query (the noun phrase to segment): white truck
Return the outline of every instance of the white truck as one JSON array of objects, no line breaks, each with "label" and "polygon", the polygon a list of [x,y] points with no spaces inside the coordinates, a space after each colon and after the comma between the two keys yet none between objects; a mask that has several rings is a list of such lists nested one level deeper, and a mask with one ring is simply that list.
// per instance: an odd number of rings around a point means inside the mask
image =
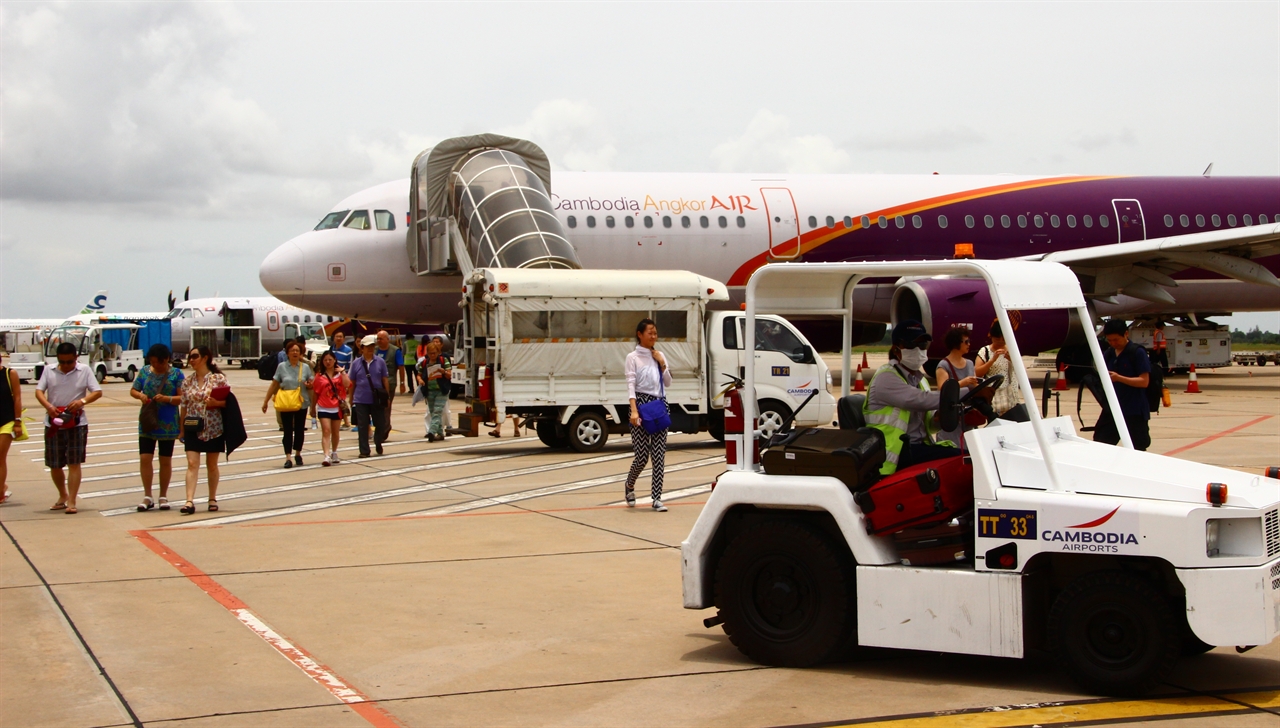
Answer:
[{"label": "white truck", "polygon": [[[129,323],[111,323],[87,325],[70,325],[58,327],[51,333],[44,346],[44,366],[57,366],[56,348],[64,342],[76,345],[79,361],[93,370],[96,380],[101,383],[109,376],[122,378],[126,382],[132,382],[145,363],[144,350],[140,348],[138,332],[144,327]],[[36,377],[40,376],[43,368],[37,368]]]},{"label": "white truck", "polygon": [[[1218,646],[1263,646],[1280,634],[1280,480],[1135,450],[1123,425],[1120,447],[1078,437],[1069,417],[1045,419],[1032,407],[1029,423],[996,422],[964,435],[972,470],[973,508],[968,557],[942,566],[905,566],[892,537],[872,534],[850,486],[833,476],[768,475],[750,455],[751,436],[729,439],[738,463],[721,474],[682,548],[684,607],[719,610],[706,626],[720,625],[745,655],[765,664],[804,666],[832,660],[858,645],[1021,658],[1031,650],[1049,650],[1086,690],[1102,694],[1136,694],[1154,685],[1178,657],[1195,655]],[[964,261],[767,265],[747,282],[746,315],[749,321],[763,311],[791,314],[850,309],[851,293],[859,279],[905,276],[985,279],[1004,331],[1015,331],[1009,316],[1032,309],[1066,309],[1088,325],[1089,313],[1073,273],[1061,265],[1033,261]],[[1014,378],[1027,402],[1036,399],[1014,336],[1008,338]],[[1120,418],[1111,380],[1102,379],[1107,401]],[[1097,341],[1088,337],[1094,365],[1105,370]],[[751,422],[755,403],[744,397],[742,422]]]},{"label": "white truck", "polygon": [[745,317],[740,311],[708,311],[708,302],[729,300],[725,284],[685,271],[563,270],[494,268],[473,270],[467,278],[462,304],[465,312],[462,344],[471,413],[462,417],[465,431],[472,420],[492,421],[494,413],[528,417],[545,445],[591,452],[603,447],[610,433],[629,432],[629,401],[623,362],[636,345],[635,328],[640,319],[653,318],[660,334],[658,348],[667,357],[674,381],[666,393],[674,432],[707,432],[723,438],[723,390],[746,370],[753,371],[761,410],[761,428],[772,433],[816,389],[820,391],[795,417],[797,426],[832,422],[835,408],[828,369],[805,338],[781,316],[759,317],[754,332],[754,358],[744,355]]},{"label": "white truck", "polygon": [[42,340],[50,329],[44,328],[12,329],[3,333],[3,348],[6,353],[5,366],[16,371],[21,382],[33,381],[37,378],[36,370],[44,365]]},{"label": "white truck", "polygon": [[1153,363],[1162,364],[1167,373],[1188,372],[1192,363],[1199,369],[1231,366],[1233,361],[1230,332],[1227,326],[1205,320],[1168,322],[1161,320],[1140,319],[1131,325],[1129,334],[1132,341],[1146,348]]}]

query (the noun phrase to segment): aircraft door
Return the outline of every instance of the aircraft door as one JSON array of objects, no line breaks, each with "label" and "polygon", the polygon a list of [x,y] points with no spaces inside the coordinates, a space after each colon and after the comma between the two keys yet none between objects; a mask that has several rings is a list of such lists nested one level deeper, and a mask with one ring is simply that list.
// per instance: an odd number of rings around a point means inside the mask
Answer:
[{"label": "aircraft door", "polygon": [[1126,200],[1118,199],[1112,202],[1116,217],[1118,236],[1118,242],[1123,243],[1128,242],[1141,241],[1146,239],[1145,223],[1139,201],[1132,199]]},{"label": "aircraft door", "polygon": [[799,217],[793,196],[789,188],[760,188],[769,222],[769,232],[768,253],[771,258],[777,260],[793,260],[799,256]]},{"label": "aircraft door", "polygon": [[275,331],[279,330],[280,326],[279,314],[275,311],[267,311],[267,327],[269,331]]}]

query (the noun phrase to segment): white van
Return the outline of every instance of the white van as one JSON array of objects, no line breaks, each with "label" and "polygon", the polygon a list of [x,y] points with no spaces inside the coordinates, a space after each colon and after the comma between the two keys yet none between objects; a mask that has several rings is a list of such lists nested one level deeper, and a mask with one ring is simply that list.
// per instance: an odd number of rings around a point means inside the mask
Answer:
[{"label": "white van", "polygon": [[[56,348],[64,342],[71,343],[77,347],[79,361],[89,367],[93,372],[97,381],[101,383],[109,376],[120,377],[126,382],[132,382],[144,364],[144,353],[139,344],[138,332],[142,327],[136,324],[115,323],[107,324],[61,326],[51,333],[44,347],[44,365],[57,366]],[[42,370],[38,368],[36,375],[38,379]]]},{"label": "white van", "polygon": [[757,317],[755,356],[744,356],[745,314],[733,311],[707,311],[707,304],[729,300],[725,284],[685,271],[475,269],[468,278],[463,303],[466,314],[462,341],[471,413],[462,417],[465,431],[472,420],[489,421],[503,414],[529,417],[544,444],[589,452],[602,448],[609,434],[628,432],[629,401],[623,362],[635,346],[635,326],[643,318],[653,318],[659,331],[658,349],[667,357],[674,381],[666,393],[674,432],[706,432],[723,439],[723,390],[743,375],[748,361],[754,361],[761,429],[773,433],[815,391],[819,392],[794,418],[798,427],[832,422],[835,410],[828,369],[802,334],[779,316]]}]

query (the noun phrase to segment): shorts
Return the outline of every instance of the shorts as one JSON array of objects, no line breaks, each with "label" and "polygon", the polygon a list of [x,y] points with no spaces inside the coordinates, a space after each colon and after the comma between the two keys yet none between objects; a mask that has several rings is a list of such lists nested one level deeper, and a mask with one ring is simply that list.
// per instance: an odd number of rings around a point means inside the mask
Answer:
[{"label": "shorts", "polygon": [[188,436],[183,438],[184,449],[188,452],[213,453],[219,453],[225,451],[225,436],[220,436],[210,440],[201,440],[196,436]]},{"label": "shorts", "polygon": [[14,435],[14,421],[10,421],[0,426],[0,435]]},{"label": "shorts", "polygon": [[155,454],[158,442],[159,448],[159,453],[162,458],[172,457],[175,443],[175,440],[168,439],[164,440],[159,440],[149,437],[139,436],[139,453],[151,455]]},{"label": "shorts", "polygon": [[340,411],[330,411],[318,410],[317,413],[318,419],[340,420],[342,417]]},{"label": "shorts", "polygon": [[48,468],[59,469],[69,465],[85,463],[87,446],[87,426],[78,426],[73,428],[46,428],[44,442],[44,463]]}]

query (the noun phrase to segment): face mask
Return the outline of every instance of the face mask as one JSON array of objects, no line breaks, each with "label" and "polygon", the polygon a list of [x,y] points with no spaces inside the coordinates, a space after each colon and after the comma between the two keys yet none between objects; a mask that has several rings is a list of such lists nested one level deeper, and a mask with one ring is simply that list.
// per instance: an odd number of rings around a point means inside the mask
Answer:
[{"label": "face mask", "polygon": [[900,356],[900,363],[910,371],[917,371],[927,362],[927,354],[925,350],[921,349],[902,349]]}]

